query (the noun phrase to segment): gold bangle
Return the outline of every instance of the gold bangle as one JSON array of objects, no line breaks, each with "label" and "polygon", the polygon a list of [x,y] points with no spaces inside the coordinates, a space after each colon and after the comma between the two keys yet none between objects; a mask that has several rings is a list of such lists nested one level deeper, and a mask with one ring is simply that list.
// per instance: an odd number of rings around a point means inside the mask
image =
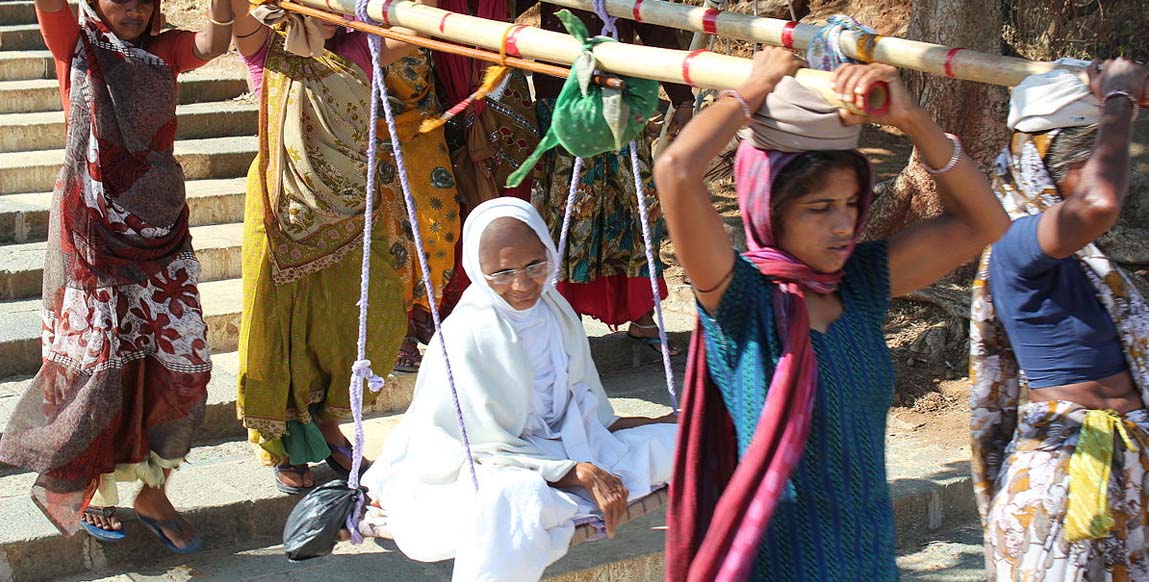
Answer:
[{"label": "gold bangle", "polygon": [[210,12],[206,16],[210,23],[221,27],[225,27],[230,26],[234,24],[235,20],[234,16],[230,19],[224,22],[218,21],[213,18]]}]

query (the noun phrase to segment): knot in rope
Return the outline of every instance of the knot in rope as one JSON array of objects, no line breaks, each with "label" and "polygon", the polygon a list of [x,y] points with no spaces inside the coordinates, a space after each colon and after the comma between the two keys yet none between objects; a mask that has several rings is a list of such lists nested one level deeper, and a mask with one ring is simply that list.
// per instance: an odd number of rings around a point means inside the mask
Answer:
[{"label": "knot in rope", "polygon": [[605,0],[593,0],[593,9],[595,14],[603,23],[601,34],[616,39],[618,38],[618,31],[616,25],[617,19],[609,15],[606,8]]},{"label": "knot in rope", "polygon": [[373,392],[378,392],[385,386],[385,379],[375,374],[371,367],[371,361],[368,359],[361,359],[354,362],[352,366],[352,372],[353,376],[366,380],[369,388]]}]

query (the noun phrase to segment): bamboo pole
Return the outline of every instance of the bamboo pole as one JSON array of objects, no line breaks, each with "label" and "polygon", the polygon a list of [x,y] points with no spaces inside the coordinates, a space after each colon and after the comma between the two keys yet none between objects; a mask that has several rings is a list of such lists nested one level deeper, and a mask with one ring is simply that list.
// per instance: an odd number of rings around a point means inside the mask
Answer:
[{"label": "bamboo pole", "polygon": [[[994,55],[963,49],[953,49],[939,45],[894,37],[863,35],[850,31],[842,31],[841,40],[842,51],[854,59],[866,62],[881,62],[900,67],[953,78],[1010,86],[1016,85],[1029,75],[1047,72],[1055,68],[1076,68],[1067,65]],[[803,50],[809,45],[819,27],[777,19],[760,17],[674,3],[663,0],[604,0],[609,15],[668,27],[715,34],[725,37]],[[593,0],[543,0],[553,4],[576,9],[593,10]]]},{"label": "bamboo pole", "polygon": [[[508,35],[508,54],[522,59],[535,59],[568,65],[574,62],[582,52],[581,44],[568,34],[459,14],[405,0],[369,0],[368,15],[374,20],[390,26],[400,26],[427,36],[448,40],[458,44],[498,51],[504,34],[509,27],[516,29]],[[702,51],[695,53],[615,42],[597,44],[594,50],[598,68],[609,73],[717,89],[734,88],[746,81],[751,69],[751,60]],[[797,81],[824,95],[831,104],[856,111],[859,107],[840,101],[832,89],[832,73],[802,68],[794,77]],[[355,14],[355,0],[297,0],[293,3],[321,10],[350,14]],[[864,98],[863,107],[869,113],[880,112],[880,108],[870,104],[885,102],[885,87],[876,87]]]},{"label": "bamboo pole", "polygon": [[[515,57],[503,58],[500,54],[432,39],[412,35],[342,17],[336,14],[297,4],[288,0],[281,0],[280,5],[284,9],[364,32],[442,52],[448,52],[496,64],[500,64],[533,72],[561,78],[569,77],[570,69],[534,61],[530,61]],[[621,90],[626,88],[625,81],[617,77],[595,74],[591,81],[600,86]]]},{"label": "bamboo pole", "polygon": [[[676,108],[674,103],[669,103],[663,117],[663,123],[656,146],[653,153],[653,158],[657,160],[669,144],[669,129],[672,118],[676,113]],[[695,31],[688,49],[691,52],[701,49],[705,45],[711,36],[701,31]],[[705,0],[706,6],[718,9],[723,8],[721,3],[716,4],[712,0]],[[700,105],[701,94],[695,96],[694,110],[696,113]]]}]

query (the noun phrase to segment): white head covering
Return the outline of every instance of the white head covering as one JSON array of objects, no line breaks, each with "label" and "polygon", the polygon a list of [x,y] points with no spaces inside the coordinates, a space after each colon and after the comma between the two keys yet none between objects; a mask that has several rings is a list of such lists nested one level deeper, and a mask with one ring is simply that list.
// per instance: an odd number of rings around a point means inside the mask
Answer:
[{"label": "white head covering", "polygon": [[554,284],[558,270],[557,251],[544,221],[532,205],[518,198],[502,197],[486,201],[475,208],[466,221],[463,232],[463,266],[473,285],[479,285],[485,296],[516,331],[520,345],[526,354],[534,375],[534,387],[531,410],[526,429],[526,433],[554,437],[560,432],[557,425],[565,416],[571,394],[568,384],[569,358],[558,321],[542,297],[530,308],[523,310],[514,309],[491,287],[480,267],[479,253],[482,234],[498,218],[511,218],[523,222],[535,232],[545,249],[551,267],[541,294],[558,294]]},{"label": "white head covering", "polygon": [[463,232],[463,267],[472,284],[480,287],[488,298],[500,312],[513,318],[519,318],[539,307],[542,299],[531,308],[526,310],[515,310],[491,287],[480,267],[479,250],[482,234],[491,223],[500,218],[512,218],[523,222],[533,230],[546,250],[546,255],[550,265],[550,272],[544,285],[543,294],[557,292],[554,287],[558,269],[557,251],[546,223],[531,204],[514,197],[499,197],[482,203],[472,210],[464,225]]},{"label": "white head covering", "polygon": [[1037,133],[1053,129],[1085,126],[1097,123],[1099,119],[1099,101],[1077,72],[1063,69],[1057,69],[1046,73],[1029,76],[1013,89],[1007,125],[1011,130],[1027,133]]}]

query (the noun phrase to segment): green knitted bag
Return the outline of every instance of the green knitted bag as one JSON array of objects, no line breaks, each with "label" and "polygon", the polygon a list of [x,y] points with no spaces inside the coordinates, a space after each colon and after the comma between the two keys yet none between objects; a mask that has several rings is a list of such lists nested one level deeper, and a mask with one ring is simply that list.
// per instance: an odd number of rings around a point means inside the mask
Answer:
[{"label": "green knitted bag", "polygon": [[518,169],[508,177],[507,187],[517,187],[547,151],[559,144],[574,156],[588,158],[610,151],[617,151],[640,134],[657,105],[659,82],[654,80],[623,77],[625,88],[621,90],[601,87],[591,83],[596,64],[593,47],[604,42],[615,42],[611,38],[601,36],[590,38],[583,22],[568,11],[561,9],[557,14],[570,34],[582,44],[583,52],[571,67],[571,74],[566,80],[556,101],[550,128],[537,147]]}]

